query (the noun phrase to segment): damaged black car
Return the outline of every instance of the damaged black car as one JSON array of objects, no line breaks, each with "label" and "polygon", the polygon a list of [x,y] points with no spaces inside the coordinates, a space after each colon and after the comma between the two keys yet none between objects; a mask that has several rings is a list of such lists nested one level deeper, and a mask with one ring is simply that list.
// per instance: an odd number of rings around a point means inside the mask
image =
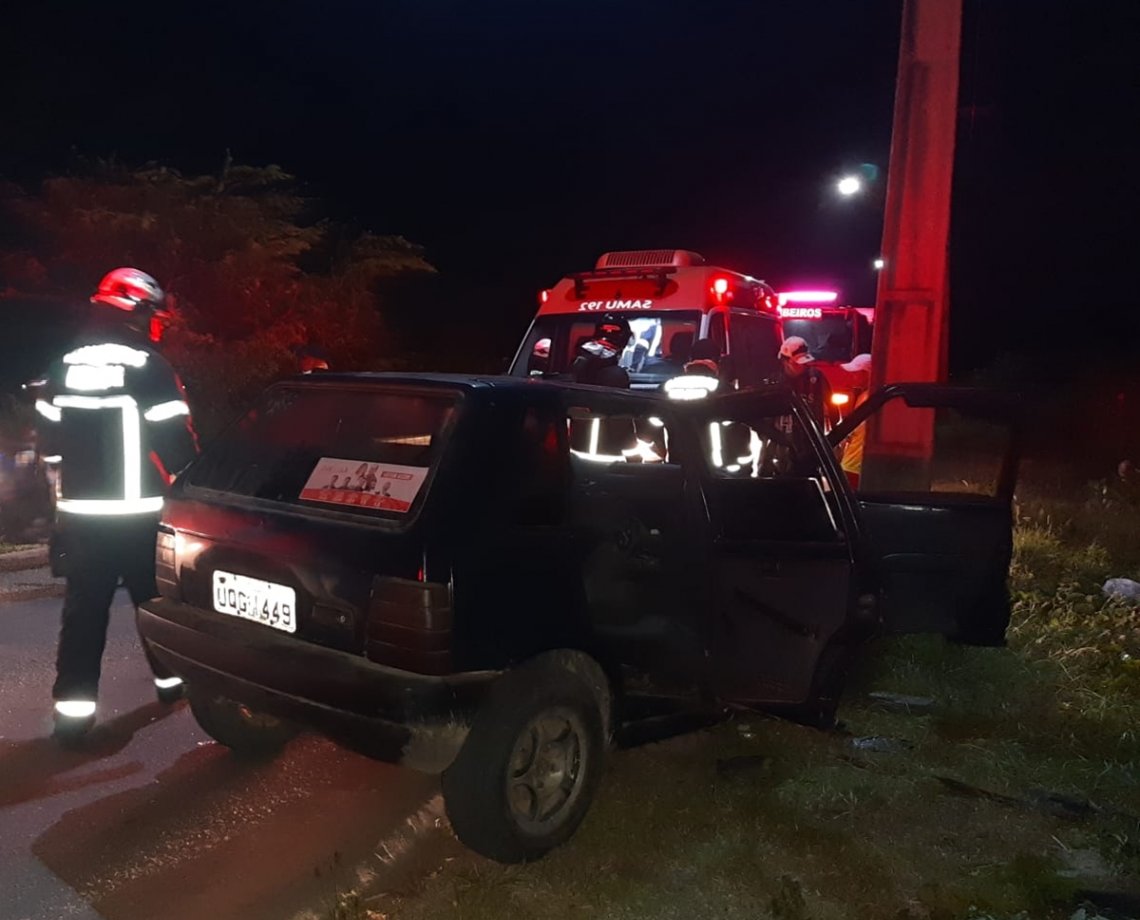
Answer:
[{"label": "damaged black car", "polygon": [[[187,680],[192,711],[205,732],[240,754],[270,755],[304,727],[384,761],[441,774],[447,812],[458,838],[477,852],[506,863],[536,858],[570,838],[591,803],[611,740],[636,722],[645,695],[715,712],[727,705],[755,707],[824,726],[833,721],[847,666],[866,639],[884,632],[931,631],[983,646],[1003,644],[1009,613],[1007,588],[1017,447],[1010,406],[977,391],[929,385],[895,385],[875,394],[826,438],[793,391],[777,386],[683,402],[652,394],[520,379],[438,375],[326,374],[278,383],[179,477],[165,511],[156,554],[161,596],[139,610],[140,633],[151,652]],[[857,441],[866,454],[857,490],[845,477],[838,456]]]}]

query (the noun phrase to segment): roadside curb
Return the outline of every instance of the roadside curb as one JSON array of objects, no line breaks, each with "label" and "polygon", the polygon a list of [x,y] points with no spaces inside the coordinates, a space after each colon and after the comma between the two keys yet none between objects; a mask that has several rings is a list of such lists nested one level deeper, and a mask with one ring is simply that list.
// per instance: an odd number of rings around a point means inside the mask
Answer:
[{"label": "roadside curb", "polygon": [[8,604],[54,597],[62,597],[65,592],[65,586],[61,584],[31,586],[15,591],[0,591],[0,604]]},{"label": "roadside curb", "polygon": [[48,563],[48,548],[45,544],[17,550],[0,555],[0,572],[12,572],[45,567]]}]

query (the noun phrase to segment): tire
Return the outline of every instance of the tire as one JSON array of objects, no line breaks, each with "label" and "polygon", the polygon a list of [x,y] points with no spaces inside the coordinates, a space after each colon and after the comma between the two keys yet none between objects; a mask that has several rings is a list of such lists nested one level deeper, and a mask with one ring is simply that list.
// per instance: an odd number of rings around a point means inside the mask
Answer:
[{"label": "tire", "polygon": [[268,759],[279,753],[286,743],[296,735],[297,730],[293,725],[275,717],[255,712],[244,705],[220,696],[205,694],[189,690],[190,709],[199,725],[211,738],[228,748],[237,756],[253,759]]},{"label": "tire", "polygon": [[554,659],[526,665],[505,675],[494,686],[475,717],[471,730],[454,763],[441,776],[446,812],[459,840],[477,853],[505,864],[535,860],[572,837],[589,807],[603,771],[606,746],[605,717],[599,695],[580,674]]}]

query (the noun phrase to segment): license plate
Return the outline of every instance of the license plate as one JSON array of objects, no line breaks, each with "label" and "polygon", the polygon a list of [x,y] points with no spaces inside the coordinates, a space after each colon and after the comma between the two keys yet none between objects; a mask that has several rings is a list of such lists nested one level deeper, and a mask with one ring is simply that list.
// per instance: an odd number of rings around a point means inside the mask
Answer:
[{"label": "license plate", "polygon": [[293,633],[296,629],[296,597],[294,589],[271,582],[223,571],[217,569],[213,574],[213,602],[215,611],[260,623],[285,632]]}]

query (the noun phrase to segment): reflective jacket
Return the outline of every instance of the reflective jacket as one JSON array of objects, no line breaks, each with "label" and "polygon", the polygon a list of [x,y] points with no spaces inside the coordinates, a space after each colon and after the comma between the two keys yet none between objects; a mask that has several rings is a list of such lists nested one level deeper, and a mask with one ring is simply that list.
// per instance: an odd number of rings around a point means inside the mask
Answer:
[{"label": "reflective jacket", "polygon": [[83,338],[51,365],[35,407],[40,416],[40,449],[46,459],[54,455],[60,471],[58,512],[100,517],[160,512],[169,483],[197,454],[197,444],[182,384],[170,364],[142,338],[103,334]]}]

